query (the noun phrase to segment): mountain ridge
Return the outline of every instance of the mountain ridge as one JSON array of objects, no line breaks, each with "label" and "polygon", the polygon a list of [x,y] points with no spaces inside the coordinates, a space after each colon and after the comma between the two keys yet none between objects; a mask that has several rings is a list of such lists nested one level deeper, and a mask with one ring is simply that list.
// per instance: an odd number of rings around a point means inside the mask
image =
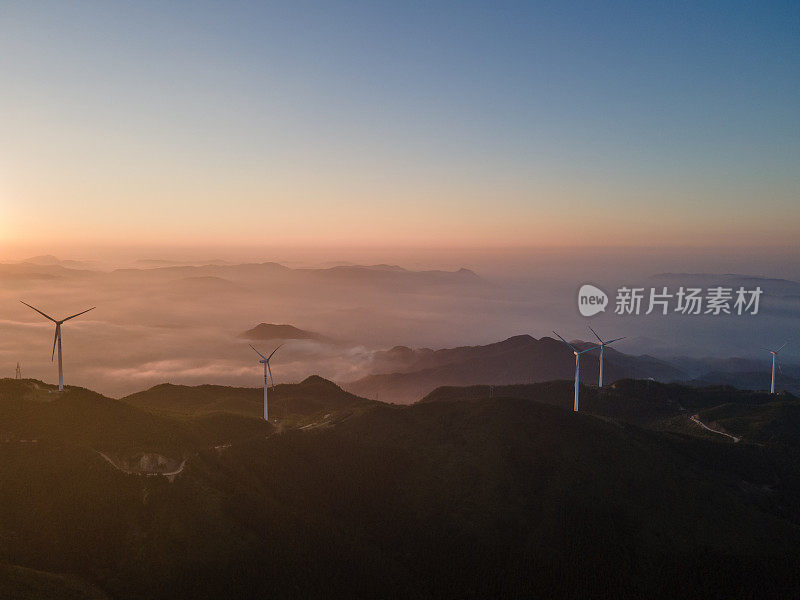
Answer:
[{"label": "mountain ridge", "polygon": [[[474,397],[400,407],[353,397],[328,380],[312,375],[300,383],[276,385],[273,397],[308,418],[281,429],[242,414],[229,400],[239,395],[258,411],[262,389],[161,384],[143,392],[147,410],[74,387],[61,394],[34,380],[0,379],[0,429],[39,427],[43,413],[54,412],[36,440],[0,442],[0,532],[4,558],[31,570],[69,574],[116,600],[250,598],[257,596],[322,598],[440,598],[601,597],[614,598],[733,597],[786,598],[799,592],[800,493],[797,418],[778,431],[771,424],[796,411],[797,400],[782,396],[770,402],[729,402],[739,393],[729,388],[705,390],[638,380],[618,381],[608,394],[620,396],[604,406],[641,408],[628,419],[570,410],[570,380],[538,384],[542,399],[514,397],[516,390],[477,391]],[[93,449],[98,439],[115,437],[118,425],[127,426],[137,448],[165,433],[167,443],[186,442],[179,476],[147,476],[113,466]],[[685,407],[730,426],[745,417],[757,442],[736,444],[704,432],[662,430],[647,424],[660,418],[660,406],[686,398]],[[184,415],[166,415],[158,395],[189,403]],[[119,465],[131,465],[140,454],[121,451]]]},{"label": "mountain ridge", "polygon": [[[377,355],[373,360],[376,364],[389,363],[391,357],[400,357],[406,370],[374,374],[343,384],[345,388],[359,395],[405,404],[418,400],[434,389],[444,385],[510,384],[572,378],[574,374],[574,357],[571,350],[559,340],[547,336],[537,339],[524,333],[484,346],[467,346],[438,350],[423,349],[418,352],[401,346]],[[646,355],[636,356],[626,355],[610,347],[605,349],[604,372],[607,381],[629,377],[653,377],[659,379],[685,379],[685,374],[668,363]],[[590,352],[582,360],[581,381],[588,383],[598,380],[599,358]],[[590,347],[591,342],[575,341],[576,347]]]},{"label": "mountain ridge", "polygon": [[315,332],[304,330],[288,324],[275,324],[262,322],[250,329],[241,333],[238,337],[251,340],[306,340],[329,341],[329,338]]}]

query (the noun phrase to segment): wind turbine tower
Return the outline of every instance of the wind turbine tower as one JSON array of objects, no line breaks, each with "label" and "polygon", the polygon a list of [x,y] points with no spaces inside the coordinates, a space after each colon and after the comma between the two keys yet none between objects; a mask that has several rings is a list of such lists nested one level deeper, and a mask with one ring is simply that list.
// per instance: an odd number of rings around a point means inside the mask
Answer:
[{"label": "wind turbine tower", "polygon": [[59,383],[59,391],[63,391],[63,377],[62,354],[62,343],[61,336],[62,324],[67,321],[92,310],[97,307],[94,307],[88,309],[60,320],[55,319],[36,308],[22,301],[19,301],[34,310],[49,320],[55,323],[56,326],[52,356],[51,355],[51,362],[54,358],[57,345],[58,350],[58,361]]},{"label": "wind turbine tower", "polygon": [[777,354],[788,344],[787,340],[781,347],[776,350],[772,350],[767,348],[761,348],[764,350],[768,351],[772,356],[771,381],[770,394],[775,394],[775,374],[776,360]]},{"label": "wind turbine tower", "polygon": [[589,328],[598,340],[600,343],[599,376],[599,380],[598,387],[601,388],[603,387],[603,360],[604,350],[605,346],[609,345],[615,342],[620,340],[625,339],[625,336],[607,341],[603,341],[590,325]]},{"label": "wind turbine tower", "polygon": [[574,412],[579,412],[579,384],[580,356],[585,353],[595,349],[600,346],[593,346],[581,351],[578,350],[553,330],[553,333],[563,341],[574,353],[576,362],[575,371],[574,394]]},{"label": "wind turbine tower", "polygon": [[15,379],[21,379],[21,372],[20,363],[18,362],[16,366]]},{"label": "wind turbine tower", "polygon": [[268,413],[268,393],[269,381],[272,381],[272,387],[274,387],[274,380],[272,379],[271,370],[269,362],[272,357],[283,344],[279,345],[267,358],[250,344],[249,345],[261,358],[258,363],[264,364],[264,417],[265,421],[269,422]]}]

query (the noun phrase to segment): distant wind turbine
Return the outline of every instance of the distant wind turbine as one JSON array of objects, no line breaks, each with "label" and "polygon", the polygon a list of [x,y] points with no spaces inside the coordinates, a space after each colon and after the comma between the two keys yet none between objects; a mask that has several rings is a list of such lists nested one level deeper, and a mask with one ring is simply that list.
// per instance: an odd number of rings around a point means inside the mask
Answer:
[{"label": "distant wind turbine", "polygon": [[593,346],[581,351],[578,350],[556,332],[552,332],[561,339],[574,353],[576,362],[575,372],[574,395],[574,411],[578,413],[579,407],[579,380],[580,356],[585,353],[597,348],[598,346]]},{"label": "distant wind turbine", "polygon": [[265,421],[269,422],[268,413],[268,375],[271,382],[274,388],[274,380],[272,379],[271,370],[269,362],[272,357],[283,344],[279,345],[267,358],[262,354],[250,344],[248,345],[263,359],[258,362],[264,365],[264,417]]},{"label": "distant wind turbine", "polygon": [[63,378],[62,355],[62,343],[61,332],[62,324],[66,321],[74,318],[96,308],[96,306],[60,320],[55,319],[36,308],[22,301],[19,301],[22,303],[56,324],[53,350],[51,360],[51,362],[54,358],[56,347],[58,347],[58,360],[59,382],[59,391],[63,391]]},{"label": "distant wind turbine", "polygon": [[620,340],[625,339],[625,336],[607,341],[603,341],[600,337],[590,325],[589,328],[598,340],[600,343],[599,376],[599,380],[598,387],[601,388],[603,387],[603,360],[604,350],[605,346],[609,345],[615,342]]},{"label": "distant wind turbine", "polygon": [[781,347],[776,350],[772,350],[767,348],[761,348],[764,350],[768,351],[772,356],[771,382],[770,393],[773,394],[775,393],[775,377],[776,357],[779,352],[788,344],[787,340]]}]

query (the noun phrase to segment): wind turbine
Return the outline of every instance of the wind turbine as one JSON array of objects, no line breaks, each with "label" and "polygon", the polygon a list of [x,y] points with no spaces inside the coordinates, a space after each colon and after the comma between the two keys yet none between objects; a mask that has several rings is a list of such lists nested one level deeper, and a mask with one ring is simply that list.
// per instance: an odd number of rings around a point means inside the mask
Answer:
[{"label": "wind turbine", "polygon": [[250,344],[247,344],[263,359],[258,362],[264,365],[264,419],[269,423],[268,414],[268,376],[272,383],[273,388],[274,386],[274,381],[272,378],[269,362],[272,357],[283,344],[279,345],[267,358],[257,350]]},{"label": "wind turbine", "polygon": [[579,407],[579,380],[580,356],[585,353],[597,348],[599,346],[593,346],[581,351],[578,350],[553,330],[553,333],[563,341],[574,353],[576,362],[575,372],[574,397],[574,411],[578,413]]},{"label": "wind turbine", "polygon": [[56,324],[53,351],[51,358],[51,362],[54,358],[55,352],[57,344],[58,351],[59,391],[63,391],[63,378],[62,355],[62,349],[61,332],[62,324],[66,321],[74,318],[96,308],[96,306],[60,320],[55,319],[36,308],[22,301],[19,301],[22,303]]},{"label": "wind turbine", "polygon": [[767,348],[761,348],[764,350],[768,351],[772,356],[771,382],[770,393],[773,394],[775,393],[775,377],[776,355],[788,344],[787,340],[781,347],[776,350],[772,350]]},{"label": "wind turbine", "polygon": [[625,339],[625,336],[607,341],[603,341],[590,325],[589,328],[598,340],[600,343],[599,376],[599,380],[598,387],[601,388],[603,387],[603,363],[604,347],[613,343],[620,340]]}]

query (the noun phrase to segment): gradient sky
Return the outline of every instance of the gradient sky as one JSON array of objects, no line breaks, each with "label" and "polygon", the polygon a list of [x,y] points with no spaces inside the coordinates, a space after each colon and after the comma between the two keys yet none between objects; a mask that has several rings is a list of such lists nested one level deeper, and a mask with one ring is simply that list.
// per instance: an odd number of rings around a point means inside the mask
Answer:
[{"label": "gradient sky", "polygon": [[242,244],[472,246],[598,244],[635,245],[796,246],[800,206],[800,6],[794,2],[571,3],[567,2],[7,2],[0,5],[0,239],[5,244],[136,244]]}]

